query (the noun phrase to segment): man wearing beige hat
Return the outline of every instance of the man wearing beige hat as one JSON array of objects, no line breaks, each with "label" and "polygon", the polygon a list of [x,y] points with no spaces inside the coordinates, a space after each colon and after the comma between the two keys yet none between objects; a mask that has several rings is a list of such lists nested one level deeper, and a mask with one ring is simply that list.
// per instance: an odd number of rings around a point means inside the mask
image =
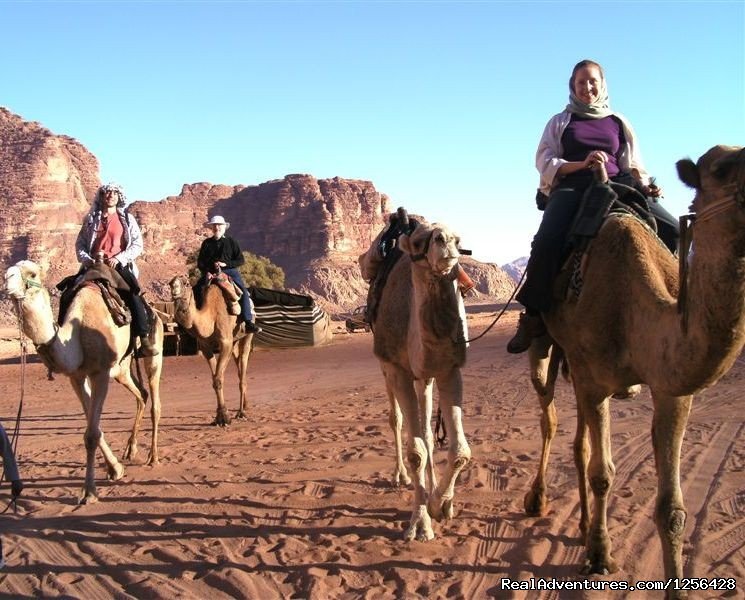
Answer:
[{"label": "man wearing beige hat", "polygon": [[208,222],[204,223],[204,227],[210,229],[212,234],[202,242],[198,256],[197,265],[202,274],[200,280],[195,287],[195,296],[198,304],[201,304],[201,295],[208,273],[215,274],[221,271],[230,276],[243,293],[240,299],[241,313],[240,318],[242,322],[240,327],[248,333],[259,333],[262,329],[256,325],[250,296],[238,269],[245,261],[238,242],[233,238],[225,234],[230,225],[222,216],[215,215]]}]

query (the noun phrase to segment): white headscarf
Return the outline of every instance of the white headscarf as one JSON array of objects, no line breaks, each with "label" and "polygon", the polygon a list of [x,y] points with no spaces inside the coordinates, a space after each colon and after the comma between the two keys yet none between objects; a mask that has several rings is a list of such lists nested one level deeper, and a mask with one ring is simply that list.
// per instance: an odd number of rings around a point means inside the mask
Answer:
[{"label": "white headscarf", "polygon": [[590,118],[597,119],[603,118],[614,114],[609,105],[609,99],[605,77],[602,67],[593,61],[582,61],[599,67],[602,78],[599,89],[598,97],[596,101],[590,104],[584,103],[574,94],[573,83],[574,73],[569,82],[570,91],[569,102],[566,109],[571,113]]}]

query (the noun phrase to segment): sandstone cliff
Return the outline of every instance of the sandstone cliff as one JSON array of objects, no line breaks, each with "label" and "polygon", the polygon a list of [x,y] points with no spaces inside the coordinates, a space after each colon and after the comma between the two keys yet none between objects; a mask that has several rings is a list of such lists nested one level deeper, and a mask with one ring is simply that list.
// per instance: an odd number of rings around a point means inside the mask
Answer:
[{"label": "sandstone cliff", "polygon": [[72,137],[55,135],[36,122],[28,122],[0,106],[0,265],[3,269],[21,259],[30,258],[42,265],[53,280],[77,267],[74,250],[75,241],[83,216],[89,208],[89,201],[99,184],[99,168],[97,158]]},{"label": "sandstone cliff", "polygon": [[[143,230],[145,252],[138,262],[143,287],[152,298],[168,299],[167,283],[173,275],[185,273],[187,256],[197,249],[207,232],[201,225],[213,215],[220,214],[231,223],[230,232],[245,250],[267,257],[285,270],[287,287],[313,296],[331,312],[347,310],[365,301],[367,285],[360,276],[357,260],[383,227],[388,214],[395,209],[387,196],[377,191],[371,181],[336,178],[319,180],[309,175],[295,174],[257,185],[234,186],[197,183],[183,186],[180,194],[157,202],[135,202],[129,207]],[[54,134],[37,123],[28,121],[0,107],[0,268],[27,257],[42,264],[49,287],[78,268],[73,244],[99,182],[98,160],[74,138]],[[463,263],[481,293],[503,302],[515,286],[499,267],[467,259]],[[0,310],[8,316],[7,303]]]}]

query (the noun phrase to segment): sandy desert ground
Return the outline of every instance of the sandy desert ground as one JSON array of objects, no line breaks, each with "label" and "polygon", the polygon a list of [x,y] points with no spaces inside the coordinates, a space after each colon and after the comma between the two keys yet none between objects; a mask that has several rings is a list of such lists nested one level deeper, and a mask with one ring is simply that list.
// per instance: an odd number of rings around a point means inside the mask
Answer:
[{"label": "sandy desert ground", "polygon": [[[540,518],[523,516],[522,499],[536,469],[540,442],[539,409],[527,377],[527,357],[507,355],[504,347],[518,314],[511,310],[486,336],[472,344],[465,372],[465,430],[474,455],[456,487],[456,518],[435,525],[436,538],[429,542],[402,542],[402,532],[410,516],[412,493],[388,484],[393,468],[393,448],[381,375],[371,352],[372,334],[337,332],[331,345],[313,349],[257,350],[252,358],[250,384],[251,418],[223,429],[210,426],[216,408],[205,361],[199,356],[166,357],[162,385],[161,464],[144,466],[151,433],[147,422],[140,438],[141,451],[119,482],[107,482],[101,463],[97,471],[99,503],[77,505],[84,472],[83,421],[79,405],[64,377],[49,381],[40,362],[27,365],[18,459],[27,486],[17,512],[0,515],[7,565],[0,573],[0,597],[125,598],[315,598],[609,598],[609,592],[509,592],[501,588],[500,579],[557,578],[568,582],[587,579],[577,573],[584,551],[578,539],[578,501],[571,450],[575,412],[569,385],[562,381],[558,391],[559,430],[552,455],[549,513]],[[697,396],[683,447],[682,484],[689,514],[684,551],[686,576],[736,578],[739,590],[695,593],[694,598],[742,597],[745,589],[745,411],[742,404],[745,364],[742,360],[715,387]],[[638,398],[613,401],[613,449],[617,471],[608,523],[620,572],[594,580],[661,580],[661,549],[652,519],[656,484],[650,436],[651,402],[646,390]],[[0,420],[11,431],[22,393],[17,341],[6,341],[0,372]],[[110,445],[121,455],[132,423],[134,403],[119,386],[111,389],[102,421]],[[491,322],[496,306],[470,306],[469,323],[474,335]],[[237,406],[237,378],[231,367],[226,398],[232,414]],[[661,598],[662,593],[636,592],[614,597]],[[7,481],[0,489],[2,508],[10,497]],[[442,465],[446,451],[437,450],[436,459]]]}]

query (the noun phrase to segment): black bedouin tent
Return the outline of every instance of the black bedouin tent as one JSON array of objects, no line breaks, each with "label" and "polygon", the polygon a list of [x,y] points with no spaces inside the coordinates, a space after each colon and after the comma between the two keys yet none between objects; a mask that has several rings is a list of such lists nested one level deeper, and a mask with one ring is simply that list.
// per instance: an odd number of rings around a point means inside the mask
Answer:
[{"label": "black bedouin tent", "polygon": [[330,341],[332,334],[329,315],[314,302],[313,297],[260,287],[250,287],[249,290],[254,304],[257,322],[263,330],[254,337],[256,345],[274,347],[316,346]]}]

